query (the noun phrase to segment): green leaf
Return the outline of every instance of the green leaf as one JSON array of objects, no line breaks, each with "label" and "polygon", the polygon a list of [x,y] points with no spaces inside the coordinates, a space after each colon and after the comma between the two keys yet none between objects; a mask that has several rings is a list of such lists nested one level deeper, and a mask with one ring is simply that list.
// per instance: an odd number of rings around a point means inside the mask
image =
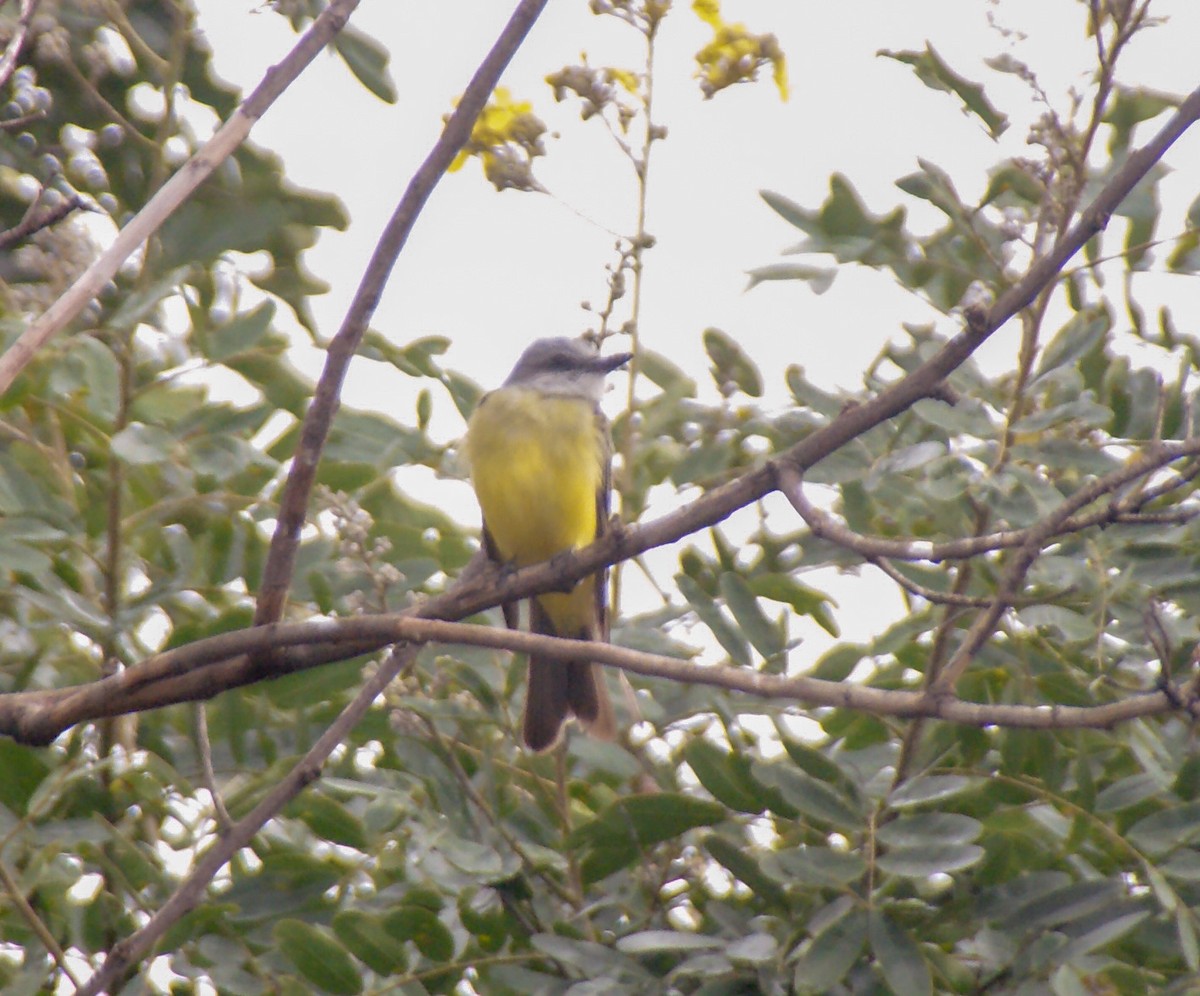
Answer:
[{"label": "green leaf", "polygon": [[[0,535],[0,573],[5,574],[18,571],[30,574],[36,577],[48,573],[52,568],[53,562],[47,554],[18,540],[4,535]],[[4,531],[5,522],[0,521],[0,534]]]},{"label": "green leaf", "polygon": [[742,634],[725,615],[713,599],[691,578],[685,574],[678,574],[675,578],[677,586],[699,618],[710,630],[713,635],[730,656],[733,662],[739,666],[748,667],[752,664],[749,643]]},{"label": "green leaf", "polygon": [[253,349],[249,351],[240,352],[226,359],[223,365],[239,374],[262,391],[264,397],[275,408],[285,410],[300,419],[304,417],[314,386],[289,363],[268,350]]},{"label": "green leaf", "polygon": [[1138,821],[1126,831],[1126,835],[1135,846],[1155,854],[1161,854],[1200,838],[1200,802],[1192,802],[1158,811]]},{"label": "green leaf", "polygon": [[454,943],[453,936],[434,911],[425,906],[407,903],[385,915],[383,925],[387,933],[399,941],[411,941],[424,956],[435,962],[446,962],[454,955]]},{"label": "green leaf", "polygon": [[341,944],[323,930],[296,919],[285,919],[277,922],[272,929],[272,935],[285,955],[305,978],[326,992],[337,994],[356,994],[362,991],[362,978],[352,959]]},{"label": "green leaf", "polygon": [[1017,616],[1023,625],[1033,628],[1053,630],[1061,640],[1071,643],[1087,642],[1095,638],[1096,624],[1093,619],[1063,606],[1042,604],[1023,607],[1017,612]]},{"label": "green leaf", "polygon": [[[212,435],[197,437],[189,440],[186,448],[188,464],[196,474],[211,477],[223,483],[244,470],[253,463],[262,460],[259,452],[247,441],[232,435]],[[268,460],[266,465],[274,467],[274,462]]]},{"label": "green leaf", "polygon": [[1063,962],[1072,962],[1125,936],[1150,915],[1149,910],[1140,910],[1116,915],[1073,939],[1057,956]]},{"label": "green leaf", "polygon": [[986,855],[983,848],[973,844],[954,844],[933,841],[917,846],[904,846],[888,850],[877,858],[878,867],[891,874],[912,878],[922,879],[938,873],[948,873],[958,871],[978,863]]},{"label": "green leaf", "polygon": [[1031,930],[1044,927],[1053,927],[1078,921],[1110,906],[1121,898],[1124,890],[1116,881],[1102,880],[1076,882],[1036,896],[1027,902],[1018,904],[1010,909],[1004,922],[1008,927]]},{"label": "green leaf", "polygon": [[767,204],[786,221],[810,235],[816,235],[822,230],[817,213],[801,206],[782,195],[769,191],[760,191],[760,195]]},{"label": "green leaf", "polygon": [[790,263],[779,263],[760,267],[747,271],[749,279],[747,291],[766,281],[800,280],[806,282],[814,293],[820,295],[826,292],[832,285],[837,273],[835,269],[804,264]]},{"label": "green leaf", "polygon": [[1185,961],[1189,970],[1193,973],[1200,971],[1200,944],[1197,940],[1193,911],[1182,905],[1175,913],[1176,927]]},{"label": "green leaf", "polygon": [[931,973],[915,941],[882,910],[872,909],[869,913],[868,932],[872,951],[877,959],[890,993],[894,996],[928,996],[933,993]]},{"label": "green leaf", "polygon": [[910,473],[943,456],[946,452],[946,445],[940,441],[928,440],[927,441],[893,451],[884,455],[872,465],[866,484],[869,490],[877,489],[888,475]]},{"label": "green leaf", "polygon": [[39,752],[33,748],[19,744],[8,738],[0,738],[0,770],[4,773],[0,781],[0,803],[16,817],[24,816],[29,800],[50,771],[49,767],[42,759]]},{"label": "green leaf", "polygon": [[977,788],[979,780],[959,775],[932,775],[919,777],[904,783],[889,796],[888,803],[892,808],[903,808],[941,800]]},{"label": "green leaf", "polygon": [[1156,777],[1148,773],[1138,773],[1111,783],[1098,792],[1092,810],[1097,813],[1113,813],[1132,807],[1161,794],[1163,790]]},{"label": "green leaf", "polygon": [[175,440],[168,432],[158,427],[138,422],[132,422],[111,438],[112,453],[125,463],[133,465],[148,465],[172,462],[173,455],[176,448]]},{"label": "green leaf", "polygon": [[695,397],[697,384],[683,370],[667,357],[648,348],[640,347],[636,360],[639,372],[643,374],[653,383],[664,391],[676,397],[685,398]]},{"label": "green leaf", "polygon": [[344,909],[333,915],[332,926],[335,935],[353,955],[374,971],[385,976],[405,967],[407,962],[402,945],[386,931],[381,918],[356,909]]},{"label": "green leaf", "polygon": [[1129,147],[1134,127],[1140,122],[1153,119],[1166,110],[1178,105],[1178,98],[1140,88],[1117,85],[1107,104],[1102,121],[1114,128],[1109,147],[1112,153]]},{"label": "green leaf", "polygon": [[938,845],[958,845],[972,843],[983,833],[983,824],[972,817],[956,813],[928,812],[911,815],[905,815],[881,825],[877,831],[877,838],[890,847],[914,847]]},{"label": "green leaf", "polygon": [[704,838],[703,847],[711,857],[723,866],[735,877],[751,889],[754,895],[772,906],[782,907],[786,901],[785,891],[770,877],[766,875],[751,850],[740,841],[736,841],[717,833],[711,833]]},{"label": "green leaf", "polygon": [[360,821],[345,807],[325,793],[310,790],[297,797],[288,808],[289,814],[301,819],[318,837],[331,842],[362,850],[368,845]]},{"label": "green leaf", "polygon": [[568,838],[568,847],[582,847],[586,852],[581,868],[585,883],[595,882],[620,869],[644,860],[646,849],[697,827],[711,825],[725,818],[728,812],[722,805],[679,793],[662,793],[628,796],[607,807],[592,820],[577,827]]},{"label": "green leaf", "polygon": [[1063,367],[1074,367],[1082,357],[1092,352],[1107,335],[1112,325],[1111,317],[1105,307],[1095,307],[1075,314],[1059,329],[1041,352],[1040,360],[1032,382],[1035,386],[1040,378]]},{"label": "green leaf", "polygon": [[828,608],[837,604],[827,594],[804,584],[790,575],[774,573],[756,575],[748,580],[749,591],[755,595],[790,605],[797,615],[809,616],[835,639],[839,634],[837,625]]},{"label": "green leaf", "polygon": [[624,956],[630,952],[623,951],[619,942],[615,947],[590,941],[548,933],[534,934],[531,940],[533,947],[554,959],[557,963],[576,969],[583,977],[603,979],[612,984],[623,978],[633,976],[646,984],[651,980],[641,966]]},{"label": "green leaf", "polygon": [[841,830],[857,831],[863,827],[864,815],[859,806],[837,789],[781,762],[770,763],[756,762],[751,768],[758,781],[764,785],[778,789],[784,800],[801,813],[818,822],[829,824]]},{"label": "green leaf", "polygon": [[270,331],[276,312],[274,301],[266,300],[248,312],[237,313],[228,322],[209,331],[202,341],[202,347],[207,357],[215,362],[223,362],[228,358],[256,347]]},{"label": "green leaf", "polygon": [[85,392],[84,401],[86,408],[99,418],[109,422],[116,418],[120,403],[120,370],[117,360],[108,346],[93,336],[82,335],[76,337],[67,356],[67,362],[78,366]]},{"label": "green leaf", "polygon": [[755,592],[737,573],[725,572],[719,578],[718,585],[726,604],[740,628],[742,633],[766,661],[772,661],[782,655],[785,648],[785,638],[780,626],[767,617],[758,603]]},{"label": "green leaf", "polygon": [[726,943],[719,938],[670,930],[647,930],[623,936],[616,941],[616,948],[623,953],[640,955],[662,953],[676,953],[721,948]]},{"label": "green leaf", "polygon": [[798,992],[825,993],[833,990],[859,958],[867,939],[868,917],[865,911],[851,910],[809,941],[795,966],[794,984]]},{"label": "green leaf", "polygon": [[114,329],[131,329],[152,318],[163,302],[179,293],[188,275],[188,267],[181,267],[158,276],[147,284],[131,289],[121,297],[118,304],[105,318],[105,326]]},{"label": "green leaf", "polygon": [[867,865],[864,859],[857,853],[816,846],[809,846],[772,851],[765,855],[760,862],[763,872],[785,886],[800,887],[842,888],[860,879],[867,872]]},{"label": "green leaf", "polygon": [[697,738],[690,741],[684,751],[683,758],[691,767],[702,785],[721,803],[731,809],[757,815],[767,809],[771,795],[756,782],[751,774],[752,758],[737,752],[726,752],[707,739]]},{"label": "green leaf", "polygon": [[924,51],[898,51],[880,50],[879,55],[910,65],[918,77],[927,87],[956,95],[963,104],[964,111],[976,115],[985,126],[993,139],[998,138],[1008,127],[1007,117],[996,109],[987,98],[982,85],[965,79],[949,67],[931,45],[927,44]]},{"label": "green leaf", "polygon": [[763,389],[762,378],[757,366],[734,340],[721,330],[710,327],[703,332],[703,344],[711,363],[710,372],[718,389],[725,393],[731,386],[752,397],[761,397]]},{"label": "green leaf", "polygon": [[387,48],[370,36],[350,25],[345,25],[334,38],[333,46],[357,79],[373,94],[388,104],[395,103],[398,95],[395,84],[388,71],[389,53]]},{"label": "green leaf", "polygon": [[840,644],[835,646],[820,657],[814,665],[810,675],[828,681],[841,681],[846,679],[867,653],[867,648],[859,644]]},{"label": "green leaf", "polygon": [[760,932],[747,935],[727,945],[725,953],[731,962],[742,965],[759,966],[766,965],[772,962],[778,954],[779,944],[775,937],[769,934]]}]

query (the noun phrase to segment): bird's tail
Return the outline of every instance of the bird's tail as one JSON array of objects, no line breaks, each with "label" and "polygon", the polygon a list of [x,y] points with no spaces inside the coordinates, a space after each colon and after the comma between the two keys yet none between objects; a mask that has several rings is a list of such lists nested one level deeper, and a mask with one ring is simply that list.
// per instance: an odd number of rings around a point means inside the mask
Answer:
[{"label": "bird's tail", "polygon": [[[523,721],[523,739],[530,749],[539,752],[552,748],[558,741],[563,725],[571,715],[575,716],[590,734],[609,741],[616,737],[616,722],[610,698],[602,676],[600,666],[592,662],[564,662],[530,655],[526,699]],[[530,628],[532,632],[582,639],[595,639],[598,635],[590,625],[581,633],[559,634],[537,598],[530,600]]]}]

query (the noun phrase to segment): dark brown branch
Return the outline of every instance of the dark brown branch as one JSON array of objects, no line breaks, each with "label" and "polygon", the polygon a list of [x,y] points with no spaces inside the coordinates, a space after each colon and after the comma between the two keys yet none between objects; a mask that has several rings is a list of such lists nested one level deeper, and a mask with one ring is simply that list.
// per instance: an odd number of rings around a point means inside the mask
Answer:
[{"label": "dark brown branch", "polygon": [[62,196],[55,205],[38,210],[42,203],[43,190],[34,201],[16,226],[0,233],[0,251],[7,251],[9,247],[26,239],[37,232],[59,222],[78,209],[85,209],[88,205],[76,194]]},{"label": "dark brown branch", "polygon": [[357,694],[299,762],[288,773],[246,816],[234,823],[198,861],[192,871],[171,896],[142,927],[116,944],[109,952],[104,964],[78,992],[76,996],[92,996],[106,991],[149,951],[159,938],[200,900],[214,877],[239,849],[249,844],[258,831],[304,788],[319,777],[324,762],[368,710],[374,700],[415,655],[416,648],[403,646],[395,649],[388,659],[364,684]]},{"label": "dark brown branch", "polygon": [[340,404],[339,397],[345,374],[377,305],[393,266],[430,194],[470,136],[475,121],[507,65],[548,0],[522,0],[476,72],[430,153],[414,174],[382,234],[338,332],[329,343],[325,365],[303,423],[300,439],[282,494],[278,518],[264,570],[254,623],[272,623],[280,618],[293,573],[301,529],[305,521],[310,494],[329,428]]},{"label": "dark brown branch", "polygon": [[378,647],[401,641],[414,646],[427,643],[461,644],[528,653],[563,661],[589,659],[641,675],[712,686],[765,698],[792,700],[816,707],[846,707],[883,715],[903,717],[929,716],[967,724],[1031,727],[1107,727],[1132,718],[1171,710],[1169,698],[1152,694],[1094,707],[1082,708],[969,703],[950,696],[872,687],[809,677],[766,674],[742,667],[704,665],[601,643],[568,640],[489,626],[447,622],[396,614],[255,627],[211,637],[164,653],[106,679],[81,688],[66,698],[58,691],[14,693],[0,698],[0,729],[36,731],[38,743],[73,724],[96,716],[91,710],[116,707],[142,692],[153,691],[159,706],[178,701],[178,689],[190,692],[192,669],[218,673],[226,665],[271,649],[306,646],[329,653],[339,648],[343,659],[368,642]]},{"label": "dark brown branch", "polygon": [[899,571],[888,558],[879,556],[869,556],[865,559],[906,591],[933,604],[962,608],[986,608],[990,602],[988,598],[980,596],[969,596],[955,591],[941,591],[916,583]]},{"label": "dark brown branch", "polygon": [[[0,732],[26,743],[45,744],[71,725],[86,720],[212,697],[221,691],[323,664],[368,653],[397,640],[440,640],[439,631],[417,627],[418,619],[460,619],[505,601],[570,584],[578,556],[559,559],[511,573],[499,572],[480,559],[451,590],[406,614],[283,624],[229,632],[164,652],[107,679],[74,688],[0,695]],[[1178,488],[1177,478],[1112,501],[1085,517],[1077,511],[1173,461],[1200,454],[1200,437],[1183,443],[1155,443],[1134,460],[1069,496],[1049,517],[1018,533],[1022,538],[1020,578],[1048,539],[1085,518],[1092,526],[1121,520],[1156,496]],[[1015,597],[1015,590],[989,605],[991,627]],[[485,644],[520,650],[525,649],[511,633],[506,642]],[[639,671],[628,663],[598,655],[595,659]],[[791,470],[781,473],[794,493]]]},{"label": "dark brown branch", "polygon": [[43,119],[46,115],[45,111],[39,110],[34,111],[18,117],[0,120],[0,131],[8,132],[17,130],[36,121]]}]

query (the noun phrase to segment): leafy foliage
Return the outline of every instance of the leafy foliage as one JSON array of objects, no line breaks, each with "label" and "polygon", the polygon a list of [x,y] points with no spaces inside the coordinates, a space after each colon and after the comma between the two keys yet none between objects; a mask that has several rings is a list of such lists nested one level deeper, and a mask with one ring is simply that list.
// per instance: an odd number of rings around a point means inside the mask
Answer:
[{"label": "leafy foliage", "polygon": [[[621,745],[573,738],[560,756],[531,757],[515,747],[523,664],[491,649],[430,646],[355,728],[314,783],[277,814],[160,940],[158,970],[174,973],[173,991],[402,992],[1185,992],[1200,968],[1200,766],[1185,709],[1092,729],[1054,723],[961,725],[775,699],[735,698],[716,687],[640,677],[618,702],[628,733]],[[30,364],[0,405],[0,693],[34,692],[90,682],[165,649],[250,625],[283,473],[295,453],[312,386],[287,360],[292,335],[312,334],[308,298],[324,289],[302,260],[320,230],[347,223],[335,198],[292,188],[272,154],[244,146],[72,328]],[[890,692],[923,690],[944,671],[1023,553],[986,537],[1032,531],[1099,479],[1129,467],[1156,442],[1194,439],[1196,341],[1131,279],[1146,267],[1196,273],[1200,200],[1163,230],[1186,232],[1157,257],[1162,169],[1152,169],[1119,212],[1120,221],[1021,315],[1022,353],[998,375],[969,360],[928,396],[807,468],[804,485],[852,539],[749,509],[672,550],[661,605],[622,604],[613,641],[682,660],[705,654],[770,678],[797,672]],[[164,903],[219,829],[191,708],[175,706],[74,727],[44,749],[0,738],[0,988],[33,993],[82,976]],[[818,207],[764,193],[806,261],[768,264],[750,276],[839,294],[834,264],[886,275],[944,314],[1012,287],[1126,158],[1147,124],[1179,102],[1116,79],[1122,47],[1147,22],[1144,4],[1104,7],[1087,26],[1106,55],[1090,99],[1038,124],[1041,158],[1000,160],[966,204],[946,170],[927,160],[895,183],[904,201],[876,213],[856,191],[850,163]],[[985,707],[1105,705],[1167,689],[1187,703],[1200,617],[1200,549],[1192,456],[1103,495],[1042,543],[954,692]],[[46,201],[79,195],[116,225],[147,203],[193,138],[188,110],[231,114],[237,97],[214,77],[180,4],[142,0],[114,21],[101,5],[55,6],[10,81],[6,116],[42,115],[0,132],[0,227],[16,227],[39,190]],[[435,336],[400,344],[369,332],[361,355],[420,386],[411,425],[346,405],[333,423],[290,594],[290,617],[393,611],[444,588],[474,551],[473,530],[397,486],[396,466],[460,472],[428,429],[435,405],[470,412],[480,389],[440,360],[449,343]],[[833,395],[796,367],[766,372],[730,330],[699,333],[712,384],[696,383],[652,342],[640,342],[629,409],[614,422],[622,515],[636,523],[664,488],[688,496],[710,490],[780,455],[917,368],[946,341],[943,327],[910,327],[866,369],[861,393]],[[217,788],[234,820],[251,810],[319,737],[377,662],[358,657],[217,695],[206,715]],[[583,64],[551,73],[547,99],[578,101],[583,121],[608,120],[645,196],[646,158],[666,133],[651,117],[645,74]],[[73,218],[38,233],[2,264],[5,345],[66,286],[95,250]],[[540,191],[528,168],[543,152],[536,104],[498,91],[467,148],[497,185]],[[697,57],[707,97],[770,66],[780,92],[787,90],[778,42],[721,20],[716,3],[695,3],[715,38]],[[885,54],[917,74],[913,103],[948,97],[996,138],[1012,117],[929,46]],[[852,611],[822,590],[826,570],[886,570],[907,612],[860,643],[839,637]],[[622,239],[595,333],[635,332],[646,232]],[[395,99],[385,52],[369,37],[342,33],[336,50],[373,95]],[[653,46],[669,3],[593,3]],[[978,537],[979,554],[901,559],[870,551],[866,540],[934,545]],[[172,99],[152,114],[125,116],[130,90],[144,83]],[[247,388],[247,402],[215,401],[212,386],[228,378]],[[939,212],[931,232],[909,229],[914,200]],[[817,661],[797,649],[814,632],[833,642]],[[1033,73],[1005,57],[993,69],[1029,80]],[[764,399],[784,385],[792,402],[780,411]],[[244,271],[250,251],[271,260],[266,270]],[[298,28],[312,11],[283,4]]]}]

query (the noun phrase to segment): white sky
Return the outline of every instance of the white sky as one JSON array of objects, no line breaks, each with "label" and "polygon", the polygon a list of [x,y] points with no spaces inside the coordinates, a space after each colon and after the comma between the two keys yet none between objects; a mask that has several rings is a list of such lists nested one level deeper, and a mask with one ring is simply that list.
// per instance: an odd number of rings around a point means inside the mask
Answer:
[{"label": "white sky", "polygon": [[[1086,6],[1074,0],[847,0],[841,3],[723,0],[723,17],[778,36],[788,61],[792,99],[783,104],[769,78],[703,100],[693,77],[693,55],[711,36],[682,0],[659,32],[655,115],[670,131],[652,154],[648,225],[658,244],[647,256],[642,342],[668,355],[703,383],[708,380],[699,334],[712,324],[735,336],[762,365],[772,402],[782,403],[784,365],[798,361],[819,384],[852,388],[888,337],[902,338],[900,323],[936,321],[947,334],[956,327],[884,277],[843,269],[831,291],[818,297],[800,282],[771,283],[746,293],[746,269],[784,260],[778,253],[801,237],[760,200],[758,190],[771,189],[813,208],[826,197],[831,172],[844,172],[876,213],[904,202],[914,230],[940,225],[940,215],[893,187],[923,156],[949,171],[964,199],[975,200],[986,186],[986,170],[1006,156],[1026,154],[1027,125],[1038,112],[1021,83],[987,69],[984,58],[1008,52],[1033,66],[1056,107],[1064,109],[1069,86],[1085,87],[1094,52],[1081,30]],[[613,261],[612,238],[575,212],[622,232],[633,229],[635,198],[631,172],[598,122],[580,122],[575,104],[556,105],[542,77],[588,53],[590,64],[641,68],[640,36],[611,18],[596,18],[583,0],[553,0],[502,80],[558,133],[535,173],[558,198],[492,190],[476,163],[441,180],[398,263],[372,325],[399,343],[434,333],[454,341],[447,361],[489,388],[499,382],[529,338],[580,333],[592,322],[578,302],[604,300],[604,265]],[[353,219],[347,233],[326,233],[307,257],[309,268],[334,288],[313,303],[323,335],[335,333],[383,224],[440,130],[442,119],[514,8],[502,0],[442,0],[433,4],[364,0],[351,22],[389,48],[400,102],[387,106],[370,95],[335,57],[320,58],[260,121],[251,139],[282,154],[292,182],[339,195]],[[197,0],[220,74],[248,90],[296,41],[283,18],[246,0]],[[1172,21],[1141,36],[1124,59],[1121,80],[1184,94],[1199,83],[1200,1],[1157,0],[1154,10]],[[875,56],[879,49],[921,49],[928,40],[961,75],[985,83],[994,104],[1011,116],[1012,126],[997,144],[950,97],[925,88],[906,65]],[[353,365],[344,397],[411,421],[416,384],[372,363]],[[1185,206],[1200,189],[1200,135],[1193,131],[1170,152],[1160,236],[1182,231]],[[1182,302],[1175,312],[1181,331],[1197,333],[1196,279],[1153,273],[1140,278]],[[1017,333],[1007,328],[984,348],[989,368],[1011,368]],[[447,401],[438,430],[450,439],[463,429]],[[311,351],[298,361],[315,378],[321,357]],[[867,595],[859,586],[842,596],[843,606]],[[1000,35],[988,18],[1029,37]]]}]

